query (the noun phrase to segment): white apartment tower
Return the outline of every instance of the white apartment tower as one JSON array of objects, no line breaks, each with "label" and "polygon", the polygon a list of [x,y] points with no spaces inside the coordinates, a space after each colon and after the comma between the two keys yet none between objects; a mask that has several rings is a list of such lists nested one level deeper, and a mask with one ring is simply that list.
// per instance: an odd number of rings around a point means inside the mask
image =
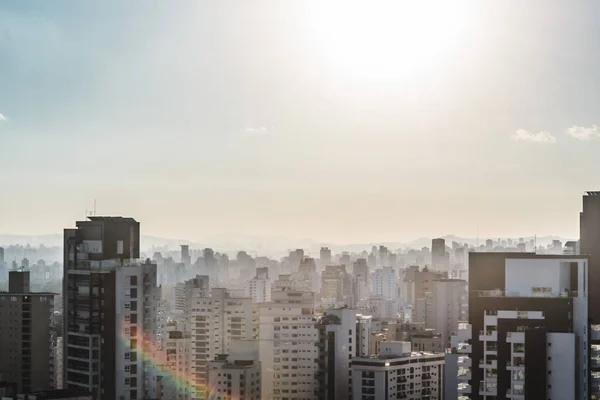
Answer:
[{"label": "white apartment tower", "polygon": [[223,354],[219,355],[213,360],[208,363],[208,382],[206,400],[212,400],[232,399],[241,400],[259,400],[261,395],[261,365],[258,354],[258,341],[236,341],[231,344],[230,354]]},{"label": "white apartment tower", "polygon": [[201,399],[207,382],[207,369],[208,361],[215,359],[218,354],[229,354],[230,346],[233,341],[250,340],[254,337],[253,306],[250,298],[231,298],[226,288],[212,288],[210,297],[191,297],[191,321],[190,325],[191,343],[190,349],[191,363],[189,372],[193,383],[194,389],[191,394],[191,399]]},{"label": "white apartment tower", "polygon": [[380,350],[378,356],[352,358],[352,398],[368,400],[391,399],[423,399],[440,400],[444,398],[444,367],[445,357],[444,353],[411,352],[411,342],[379,342]]},{"label": "white apartment tower", "polygon": [[[435,329],[442,337],[444,348],[448,348],[450,344],[450,337],[457,329],[460,321],[465,321],[468,319],[467,310],[468,304],[467,281],[456,279],[442,279],[433,282],[433,290],[431,294],[431,312],[427,314],[425,323],[428,328]],[[430,299],[426,296],[425,301]]]},{"label": "white apartment tower", "polygon": [[251,298],[253,303],[259,303],[271,301],[271,292],[272,288],[271,281],[268,275],[268,268],[257,268],[255,278],[249,281],[248,285],[246,289],[246,297]]},{"label": "white apartment tower", "polygon": [[314,400],[317,388],[315,374],[317,366],[318,349],[316,345],[318,341],[318,331],[313,321],[315,304],[314,292],[284,291],[273,291],[271,302],[259,304],[259,342],[260,358],[262,365],[262,400],[282,400],[286,399],[305,400]]},{"label": "white apartment tower", "polygon": [[187,376],[190,360],[190,349],[191,341],[189,335],[173,329],[168,331],[165,347],[164,373],[161,377],[160,392],[159,399],[185,400],[189,399],[191,391],[191,383],[184,384],[173,377],[178,377]]},{"label": "white apartment tower", "polygon": [[372,296],[377,297],[381,297],[388,300],[395,300],[398,296],[398,275],[393,267],[382,267],[374,271],[372,277]]}]

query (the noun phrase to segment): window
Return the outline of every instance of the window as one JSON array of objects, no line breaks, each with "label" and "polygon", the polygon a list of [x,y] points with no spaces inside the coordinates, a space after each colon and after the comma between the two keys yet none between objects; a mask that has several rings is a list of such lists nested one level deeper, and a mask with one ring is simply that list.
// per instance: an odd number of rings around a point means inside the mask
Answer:
[{"label": "window", "polygon": [[130,279],[130,285],[133,286],[137,286],[137,276],[131,276]]},{"label": "window", "polygon": [[137,298],[137,288],[130,288],[130,297],[133,298]]},{"label": "window", "polygon": [[123,242],[122,240],[118,240],[117,243],[117,254],[123,254],[123,246],[124,248]]},{"label": "window", "polygon": [[[137,310],[137,301],[131,301],[130,304],[130,308],[133,310]],[[137,295],[137,292],[136,293]]]},{"label": "window", "polygon": [[136,313],[132,313],[131,315],[130,313],[130,323],[132,324],[136,324],[137,322],[137,315]]}]

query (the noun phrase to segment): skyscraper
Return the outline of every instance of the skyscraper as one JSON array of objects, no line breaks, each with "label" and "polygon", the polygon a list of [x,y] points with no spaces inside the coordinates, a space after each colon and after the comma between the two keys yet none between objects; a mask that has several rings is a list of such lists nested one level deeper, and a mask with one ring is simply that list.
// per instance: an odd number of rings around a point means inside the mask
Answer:
[{"label": "skyscraper", "polygon": [[210,297],[192,296],[188,312],[191,316],[189,327],[192,339],[190,348],[191,362],[189,371],[194,389],[191,394],[191,399],[203,399],[208,381],[207,370],[208,362],[220,354],[228,354],[232,342],[242,340],[253,340],[255,328],[253,317],[253,306],[250,298],[231,298],[230,294],[226,288],[212,288]]},{"label": "skyscraper", "polygon": [[321,247],[320,252],[320,257],[319,264],[321,269],[323,269],[332,262],[331,255],[331,250],[327,247]]},{"label": "skyscraper", "polygon": [[4,380],[16,384],[18,393],[26,393],[54,388],[54,363],[53,352],[54,334],[52,329],[54,302],[54,293],[41,293],[31,292],[29,288],[29,271],[9,271],[9,292],[0,292],[0,375]]},{"label": "skyscraper", "polygon": [[441,238],[437,238],[432,240],[432,249],[431,253],[432,259],[432,269],[441,271],[445,271],[449,269],[449,254],[450,253],[446,252],[445,240]]},{"label": "skyscraper", "polygon": [[457,330],[459,322],[467,320],[467,308],[468,304],[467,281],[456,279],[442,279],[433,282],[431,313],[425,321],[427,328],[433,328],[441,335],[444,348],[450,347],[450,335]]},{"label": "skyscraper", "polygon": [[181,245],[181,261],[185,266],[189,266],[191,263],[191,259],[189,251],[189,245]]},{"label": "skyscraper", "polygon": [[352,399],[425,399],[438,400],[443,399],[444,389],[444,364],[445,358],[443,353],[411,352],[411,342],[394,342],[380,342],[380,350],[377,356],[363,357],[357,357],[352,359],[351,371],[352,375]]},{"label": "skyscraper", "polygon": [[589,296],[588,294],[589,305],[588,310],[590,322],[590,353],[592,354],[590,366],[590,395],[594,395],[600,398],[600,307],[597,306],[600,304],[600,191],[589,191],[583,198],[583,210],[580,214],[580,237],[579,250],[580,254],[589,256],[589,267],[588,271],[589,287]]},{"label": "skyscraper", "polygon": [[469,288],[469,322],[472,332],[470,343],[459,347],[467,350],[469,363],[460,362],[469,379],[470,386],[461,385],[461,393],[470,395],[470,399],[483,399],[491,396],[533,399],[588,399],[588,299],[587,258],[583,256],[539,255],[528,253],[470,253]]},{"label": "skyscraper", "polygon": [[315,378],[319,383],[318,398],[330,400],[350,398],[352,387],[350,368],[353,357],[368,356],[370,351],[371,325],[371,317],[364,317],[355,310],[346,308],[340,309],[329,309],[317,322],[317,328],[319,332],[319,356],[317,360],[318,366],[318,371]]},{"label": "skyscraper", "polygon": [[317,365],[314,360],[318,357],[318,350],[316,346],[318,339],[318,332],[313,321],[315,303],[314,292],[284,291],[273,291],[271,303],[262,303],[259,307],[259,349],[262,368],[262,400],[280,400],[293,398],[299,400],[314,400],[317,387],[315,375]]},{"label": "skyscraper", "polygon": [[160,300],[160,288],[156,288],[156,264],[139,262],[139,223],[132,218],[92,216],[86,221],[77,221],[75,229],[64,229],[64,344],[65,388],[85,389],[93,393],[97,400],[133,400],[155,396],[156,378],[148,364],[157,350],[153,345],[158,335],[156,323],[156,302]]},{"label": "skyscraper", "polygon": [[393,267],[383,267],[375,270],[372,277],[372,290],[371,294],[374,296],[379,296],[387,300],[395,300],[398,296],[398,275]]}]

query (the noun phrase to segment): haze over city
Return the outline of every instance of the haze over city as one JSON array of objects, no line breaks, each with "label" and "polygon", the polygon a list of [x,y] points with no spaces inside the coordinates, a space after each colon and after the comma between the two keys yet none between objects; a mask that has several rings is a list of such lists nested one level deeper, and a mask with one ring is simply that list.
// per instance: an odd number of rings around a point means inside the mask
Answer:
[{"label": "haze over city", "polygon": [[592,1],[570,2],[523,1],[484,2],[326,2],[183,2],[107,1],[91,4],[73,2],[1,1],[0,6],[0,154],[1,165],[0,234],[54,234],[90,209],[97,198],[99,215],[137,215],[147,234],[193,240],[226,233],[303,238],[340,243],[407,240],[451,234],[470,237],[481,236],[504,237],[531,235],[577,236],[578,194],[594,186],[600,149],[597,106],[600,99],[600,37],[597,26],[598,4]]},{"label": "haze over city", "polygon": [[600,1],[501,0],[319,0],[127,0],[79,1],[0,0],[0,399],[5,400],[463,400],[600,400]]}]

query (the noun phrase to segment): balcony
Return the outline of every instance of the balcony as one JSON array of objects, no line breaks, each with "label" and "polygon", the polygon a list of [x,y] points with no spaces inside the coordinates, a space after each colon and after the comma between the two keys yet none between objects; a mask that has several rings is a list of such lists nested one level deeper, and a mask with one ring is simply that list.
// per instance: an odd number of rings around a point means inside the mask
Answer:
[{"label": "balcony", "polygon": [[508,389],[506,393],[506,397],[510,399],[523,400],[525,399],[525,393],[524,389]]},{"label": "balcony", "polygon": [[487,330],[488,331],[481,330],[479,336],[479,340],[482,341],[497,341],[497,331],[493,331]]},{"label": "balcony", "polygon": [[480,381],[479,395],[486,396],[497,396],[497,385],[494,383],[487,382],[483,381]]},{"label": "balcony", "polygon": [[457,352],[460,354],[471,354],[472,350],[472,348],[471,344],[467,343],[459,343],[457,348]]},{"label": "balcony", "polygon": [[524,370],[524,362],[523,360],[519,360],[512,363],[509,361],[508,363],[507,361],[506,368],[507,370],[512,371],[517,371]]},{"label": "balcony", "polygon": [[459,383],[457,387],[457,392],[460,394],[471,394],[471,386],[467,383]]},{"label": "balcony", "polygon": [[466,356],[459,356],[458,359],[457,364],[459,368],[462,367],[463,367],[467,368],[472,366],[472,361],[470,357]]},{"label": "balcony", "polygon": [[515,354],[519,354],[524,355],[525,349],[525,345],[520,343],[516,343],[515,345],[514,343],[512,350],[514,355]]},{"label": "balcony", "polygon": [[463,368],[459,367],[458,371],[457,376],[458,381],[462,382],[466,382],[471,380],[472,376],[471,374],[471,370],[468,368]]},{"label": "balcony", "polygon": [[492,368],[496,369],[497,367],[497,360],[488,360],[487,362],[481,361],[479,364],[479,368],[482,368],[487,369]]}]

